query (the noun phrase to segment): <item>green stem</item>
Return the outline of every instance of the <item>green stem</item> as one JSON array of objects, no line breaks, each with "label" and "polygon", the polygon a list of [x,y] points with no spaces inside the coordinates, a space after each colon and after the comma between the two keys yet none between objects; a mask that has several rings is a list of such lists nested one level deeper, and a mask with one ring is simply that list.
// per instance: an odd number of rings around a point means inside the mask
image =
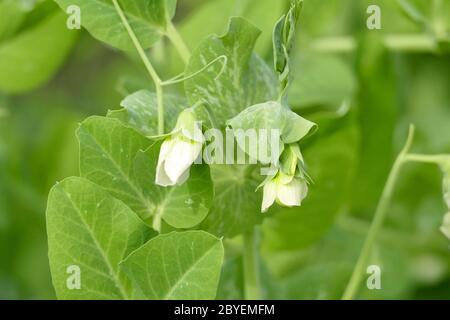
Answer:
[{"label": "green stem", "polygon": [[244,235],[244,249],[243,258],[244,272],[245,300],[256,300],[261,299],[260,288],[259,266],[258,259],[258,245],[257,232],[255,228],[252,231]]},{"label": "green stem", "polygon": [[157,96],[158,104],[158,134],[164,134],[164,112],[163,93],[163,89],[161,84],[161,80],[146,54],[135,33],[129,23],[123,11],[117,1],[118,0],[112,0],[116,10],[134,45],[149,74],[154,82]]},{"label": "green stem", "polygon": [[441,164],[447,159],[450,157],[447,155],[433,155],[413,154],[407,154],[405,157],[405,161],[412,162],[428,163],[440,165]]},{"label": "green stem", "polygon": [[370,227],[362,249],[348,284],[342,298],[344,300],[352,300],[357,292],[359,288],[362,278],[366,268],[377,236],[382,227],[394,189],[397,180],[402,166],[412,144],[414,136],[414,127],[411,125],[406,144],[398,156],[392,168],[377,207],[372,223]]},{"label": "green stem", "polygon": [[163,135],[165,131],[164,124],[164,105],[163,92],[163,88],[160,84],[156,86],[157,103],[158,123],[158,133],[159,135]]},{"label": "green stem", "polygon": [[[393,51],[405,52],[434,52],[438,49],[436,43],[432,37],[428,34],[390,34],[383,37],[384,44],[387,48]],[[308,46],[313,50],[322,52],[345,53],[353,51],[357,48],[357,40],[351,36],[340,36],[334,37],[325,37],[312,40]]]},{"label": "green stem", "polygon": [[167,32],[167,36],[177,50],[185,65],[189,62],[190,56],[191,54],[189,49],[179,33],[171,21],[168,21],[166,32]]}]

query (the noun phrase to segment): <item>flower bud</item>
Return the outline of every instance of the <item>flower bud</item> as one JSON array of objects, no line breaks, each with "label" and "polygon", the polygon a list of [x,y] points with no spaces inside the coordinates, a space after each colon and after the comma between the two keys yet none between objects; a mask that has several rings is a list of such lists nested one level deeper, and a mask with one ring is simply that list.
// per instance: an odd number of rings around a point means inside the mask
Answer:
[{"label": "flower bud", "polygon": [[275,201],[280,205],[289,207],[301,205],[303,199],[306,197],[308,190],[307,181],[303,178],[284,174],[283,172],[279,171],[275,177],[265,183],[263,187],[263,198],[261,211],[266,212]]},{"label": "flower bud", "polygon": [[201,153],[204,140],[200,125],[191,109],[186,109],[179,115],[175,129],[165,140],[161,146],[156,172],[155,184],[162,186],[166,186],[181,185],[189,178],[190,166],[194,163]]}]

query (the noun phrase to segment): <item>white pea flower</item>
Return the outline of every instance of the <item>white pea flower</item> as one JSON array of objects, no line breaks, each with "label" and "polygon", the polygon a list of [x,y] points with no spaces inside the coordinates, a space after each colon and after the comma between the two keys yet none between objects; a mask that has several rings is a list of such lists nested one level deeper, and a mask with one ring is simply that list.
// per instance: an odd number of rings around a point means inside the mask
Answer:
[{"label": "white pea flower", "polygon": [[448,238],[450,239],[450,212],[448,212],[444,217],[443,223],[440,229],[443,234]]},{"label": "white pea flower", "polygon": [[190,168],[193,163],[197,160],[201,153],[204,139],[201,129],[201,124],[197,122],[194,114],[191,109],[186,109],[179,115],[176,128],[162,144],[157,165],[155,183],[161,186],[168,186],[181,185],[189,178]]},{"label": "white pea flower", "polygon": [[279,171],[277,175],[265,183],[263,188],[262,213],[267,212],[270,206],[272,206],[275,201],[280,205],[289,207],[301,205],[303,199],[307,196],[308,190],[308,186],[306,180],[303,178],[285,174]]}]

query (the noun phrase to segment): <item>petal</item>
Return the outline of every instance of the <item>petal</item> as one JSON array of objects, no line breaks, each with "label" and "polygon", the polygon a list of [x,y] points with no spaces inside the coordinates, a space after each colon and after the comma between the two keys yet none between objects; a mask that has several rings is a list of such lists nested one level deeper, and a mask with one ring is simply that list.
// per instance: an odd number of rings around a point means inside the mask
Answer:
[{"label": "petal", "polygon": [[285,185],[286,185],[292,182],[294,178],[294,176],[293,175],[289,175],[284,173],[280,170],[277,178],[279,183]]},{"label": "petal", "polygon": [[276,196],[276,183],[273,181],[269,181],[264,185],[263,190],[263,196],[261,212],[267,212],[268,208],[275,202]]},{"label": "petal", "polygon": [[205,140],[201,127],[198,123],[195,123],[193,127],[191,129],[184,127],[181,128],[181,132],[183,135],[184,136],[190,140],[203,144],[205,141]]},{"label": "petal", "polygon": [[189,168],[181,175],[176,183],[177,185],[181,185],[185,183],[188,179],[190,175],[190,168]]},{"label": "petal", "polygon": [[165,159],[171,148],[173,143],[173,139],[169,139],[165,141],[164,141],[161,146],[156,171],[155,183],[158,185],[163,186],[171,186],[175,184],[167,175],[165,171],[164,165]]},{"label": "petal", "polygon": [[202,144],[194,142],[179,138],[176,138],[170,151],[167,155],[164,165],[166,174],[167,174],[171,181],[177,183],[181,177],[185,172],[192,164],[196,160],[200,153],[202,148]]},{"label": "petal", "polygon": [[307,197],[308,193],[308,184],[304,181],[302,181],[301,184],[302,191],[301,192],[301,201],[302,201]]},{"label": "petal", "polygon": [[302,188],[302,184],[297,179],[293,179],[290,183],[286,184],[277,184],[277,198],[278,202],[282,205],[289,206],[300,206],[301,204],[303,192]]}]

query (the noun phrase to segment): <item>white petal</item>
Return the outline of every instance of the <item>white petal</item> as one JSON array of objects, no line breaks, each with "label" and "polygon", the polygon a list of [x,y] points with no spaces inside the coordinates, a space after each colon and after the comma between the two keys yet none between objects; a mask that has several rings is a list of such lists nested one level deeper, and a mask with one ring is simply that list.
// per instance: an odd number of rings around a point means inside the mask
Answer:
[{"label": "white petal", "polygon": [[169,153],[173,143],[173,139],[168,139],[162,143],[159,155],[156,171],[155,183],[158,185],[163,186],[171,186],[175,184],[167,175],[165,171],[164,163],[168,153]]},{"label": "white petal", "polygon": [[276,189],[277,187],[275,182],[273,181],[269,181],[264,185],[263,190],[263,196],[261,212],[267,212],[268,208],[275,202],[276,196]]},{"label": "white petal", "polygon": [[307,197],[308,191],[308,184],[304,181],[303,181],[299,184],[301,184],[301,201],[302,201]]},{"label": "white petal", "polygon": [[291,183],[294,178],[294,176],[293,175],[289,175],[285,174],[280,170],[279,172],[278,179],[278,183],[280,183],[286,185],[290,183]]},{"label": "white petal", "polygon": [[176,183],[177,185],[181,185],[185,183],[188,179],[190,175],[190,168],[188,168],[179,178]]},{"label": "white petal", "polygon": [[180,178],[192,164],[197,158],[203,146],[199,143],[189,141],[182,139],[177,138],[175,141],[169,153],[168,153],[164,163],[165,171],[168,176],[173,182],[177,183]]},{"label": "white petal", "polygon": [[289,184],[283,184],[279,183],[277,186],[277,199],[282,205],[289,206],[300,206],[302,198],[302,185],[297,179],[293,179]]},{"label": "white petal", "polygon": [[181,133],[190,140],[192,140],[196,142],[204,144],[205,140],[201,127],[198,123],[195,123],[193,127],[190,129],[183,127],[181,129]]}]

